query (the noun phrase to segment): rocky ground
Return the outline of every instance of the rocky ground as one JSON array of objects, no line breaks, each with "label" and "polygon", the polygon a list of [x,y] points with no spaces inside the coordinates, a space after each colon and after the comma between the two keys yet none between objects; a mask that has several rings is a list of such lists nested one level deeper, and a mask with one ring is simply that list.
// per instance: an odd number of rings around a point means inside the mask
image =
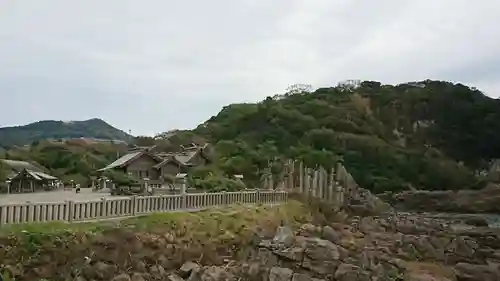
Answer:
[{"label": "rocky ground", "polygon": [[387,194],[382,197],[393,205],[398,209],[414,211],[441,212],[470,213],[487,213],[500,214],[500,186],[495,184],[489,184],[486,188],[479,190],[439,191],[412,190],[393,195]]},{"label": "rocky ground", "polygon": [[475,281],[500,281],[500,231],[480,223],[463,222],[467,227],[455,227],[458,219],[451,221],[445,217],[429,217],[419,214],[388,212],[384,214],[368,215],[363,211],[363,215],[331,212],[327,205],[313,201],[310,208],[295,200],[282,207],[250,210],[244,209],[232,209],[187,216],[167,220],[163,217],[156,217],[137,227],[143,221],[135,220],[133,229],[124,225],[83,235],[73,233],[67,236],[17,234],[2,238],[0,256],[4,273],[15,276],[19,280],[76,280],[80,281],[101,280],[128,281],[157,280],[182,281],[220,281],[224,280],[245,281],[315,281],[326,280],[349,281]]},{"label": "rocky ground", "polygon": [[176,271],[169,274],[169,280],[179,281],[184,279],[190,281],[227,280],[312,281],[327,280],[350,281],[400,280],[415,281],[446,281],[456,280],[471,281],[475,280],[490,281],[500,280],[500,232],[492,229],[478,228],[455,232],[442,225],[444,221],[412,217],[391,216],[386,218],[374,217],[354,217],[347,223],[334,223],[321,227],[307,223],[294,233],[289,227],[280,227],[273,239],[264,239],[251,249],[245,259],[228,261],[224,266],[201,266],[192,262],[188,262]]}]

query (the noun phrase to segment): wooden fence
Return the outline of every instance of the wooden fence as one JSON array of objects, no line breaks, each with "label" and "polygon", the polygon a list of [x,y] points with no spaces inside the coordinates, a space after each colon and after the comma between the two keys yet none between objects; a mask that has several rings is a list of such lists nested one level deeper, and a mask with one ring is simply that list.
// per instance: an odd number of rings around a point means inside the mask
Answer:
[{"label": "wooden fence", "polygon": [[349,203],[351,199],[355,197],[358,193],[358,186],[354,179],[341,162],[337,162],[335,167],[328,169],[318,166],[314,168],[310,168],[306,166],[301,162],[295,161],[289,161],[286,165],[285,171],[280,181],[274,182],[272,176],[264,179],[264,189],[273,189],[286,190],[289,192],[296,193],[309,198],[316,198],[329,203],[332,208],[339,210]]},{"label": "wooden fence", "polygon": [[135,216],[159,212],[199,210],[209,208],[233,204],[273,204],[286,202],[289,194],[285,191],[275,190],[256,190],[254,191],[228,192],[212,193],[202,193],[171,195],[149,196],[134,196],[127,198],[114,199],[109,197],[96,200],[86,201],[71,201],[52,203],[29,203],[0,205],[0,226],[10,224],[48,222],[60,221],[65,222],[78,222]]}]

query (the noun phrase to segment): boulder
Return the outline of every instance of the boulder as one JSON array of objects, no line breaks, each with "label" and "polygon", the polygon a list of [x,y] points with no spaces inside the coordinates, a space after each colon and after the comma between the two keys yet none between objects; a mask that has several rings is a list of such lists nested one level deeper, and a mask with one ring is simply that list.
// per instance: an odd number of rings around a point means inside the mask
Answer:
[{"label": "boulder", "polygon": [[489,226],[488,222],[485,218],[477,216],[472,216],[474,217],[466,218],[464,221],[465,224],[475,226],[481,227],[485,227]]},{"label": "boulder", "polygon": [[340,240],[340,236],[333,228],[329,226],[325,226],[322,230],[322,238],[329,241],[333,243],[338,243]]},{"label": "boulder", "polygon": [[292,230],[288,227],[284,226],[280,226],[277,230],[276,234],[272,240],[274,244],[276,244],[284,246],[288,246],[293,244],[295,239],[295,236]]},{"label": "boulder", "polygon": [[125,273],[121,273],[123,274],[120,274],[116,276],[111,280],[113,281],[131,281],[131,277],[127,274]]},{"label": "boulder", "polygon": [[184,278],[185,278],[189,277],[192,272],[200,269],[200,266],[196,263],[191,261],[187,261],[189,262],[184,263],[179,270],[179,275]]},{"label": "boulder", "polygon": [[458,263],[454,268],[457,277],[459,281],[496,281],[500,280],[500,274],[497,268],[493,266],[487,265],[483,265],[464,263]]},{"label": "boulder", "polygon": [[272,267],[269,273],[269,281],[290,281],[293,275],[293,271],[291,269],[287,268],[276,267]]}]

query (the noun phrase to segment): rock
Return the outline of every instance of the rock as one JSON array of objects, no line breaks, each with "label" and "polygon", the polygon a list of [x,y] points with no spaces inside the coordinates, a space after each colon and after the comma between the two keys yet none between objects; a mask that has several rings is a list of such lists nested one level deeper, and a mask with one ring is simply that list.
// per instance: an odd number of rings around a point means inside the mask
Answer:
[{"label": "rock", "polygon": [[464,221],[465,224],[475,226],[481,227],[485,227],[489,226],[489,225],[486,219],[482,217],[476,216],[468,218],[467,217]]},{"label": "rock", "polygon": [[318,238],[306,238],[306,243],[302,265],[303,268],[310,270],[318,274],[333,274],[338,266],[340,258],[339,246],[336,245],[329,241]]},{"label": "rock", "polygon": [[149,269],[150,274],[155,278],[159,279],[163,279],[163,278],[166,274],[166,272],[162,265],[155,265],[153,267],[152,265]]},{"label": "rock", "polygon": [[413,272],[415,273],[410,273],[404,277],[404,281],[455,281],[451,279],[446,277],[440,276],[434,276],[429,273],[425,272]]},{"label": "rock", "polygon": [[133,270],[138,272],[143,273],[147,272],[147,268],[145,263],[141,260],[132,260],[132,268]]},{"label": "rock", "polygon": [[146,279],[145,277],[144,279],[144,274],[138,273],[133,273],[131,277],[131,281],[145,281]]},{"label": "rock", "polygon": [[200,266],[196,263],[191,261],[187,261],[189,262],[184,263],[179,270],[179,273],[181,277],[186,278],[195,270],[199,270]]},{"label": "rock", "polygon": [[[275,249],[272,253],[277,256],[283,259],[283,258],[292,261],[299,262],[303,260],[304,254],[305,249],[299,246],[291,246],[293,247],[279,249]],[[271,266],[277,264],[277,262],[271,262]]]},{"label": "rock", "polygon": [[452,240],[450,244],[446,248],[446,263],[450,264],[454,264],[458,262],[465,262],[474,261],[474,253],[478,248],[478,244],[473,240],[469,238],[466,238],[462,236],[458,236]]},{"label": "rock", "polygon": [[23,272],[21,265],[20,264],[16,266],[12,265],[7,265],[3,266],[2,270],[3,270],[2,274],[5,274],[7,271],[9,275],[11,277],[13,277],[22,276],[22,272]]},{"label": "rock", "polygon": [[52,267],[50,265],[47,265],[43,266],[39,266],[33,269],[33,270],[39,278],[44,278],[42,279],[50,278],[54,272],[53,271]]},{"label": "rock", "polygon": [[159,263],[162,267],[167,268],[169,268],[171,266],[171,262],[166,256],[162,254],[163,255],[160,255],[157,259],[157,263]]},{"label": "rock", "polygon": [[361,269],[360,267],[350,264],[342,263],[344,264],[340,264],[336,271],[334,276],[336,281],[371,281],[369,273]]},{"label": "rock", "polygon": [[280,226],[277,230],[277,231],[273,239],[273,243],[279,245],[288,246],[293,244],[295,240],[295,236],[293,232],[290,228],[284,226]]},{"label": "rock", "polygon": [[320,279],[314,278],[306,274],[296,273],[294,273],[292,277],[291,281],[324,281],[324,279]]},{"label": "rock", "polygon": [[418,211],[440,212],[461,213],[500,213],[500,188],[495,187],[493,188],[486,188],[479,190],[461,190],[457,192],[451,191],[407,191],[396,194],[391,199],[398,209]]},{"label": "rock", "polygon": [[259,263],[254,262],[254,263],[249,264],[247,270],[247,275],[249,278],[249,280],[253,280],[258,281],[262,280],[262,271],[263,271]]},{"label": "rock", "polygon": [[300,235],[305,236],[313,236],[315,235],[317,230],[316,226],[313,225],[309,223],[302,225],[299,230]]},{"label": "rock", "polygon": [[[226,281],[235,280],[235,276],[228,272],[224,269],[225,268],[215,266],[212,266],[204,268],[201,271],[200,280],[203,281]],[[191,280],[191,276],[189,279]]]},{"label": "rock", "polygon": [[327,240],[333,243],[338,243],[340,240],[340,236],[333,228],[329,226],[325,226],[322,230],[322,238]]},{"label": "rock", "polygon": [[98,278],[106,280],[109,280],[114,277],[115,270],[115,266],[102,262],[97,262],[93,267],[95,274]]},{"label": "rock", "polygon": [[480,281],[496,281],[500,280],[500,274],[497,268],[487,265],[482,265],[463,263],[458,263],[454,268],[457,277],[459,281],[473,281],[477,280]]},{"label": "rock", "polygon": [[294,272],[291,269],[278,267],[272,267],[269,274],[269,281],[290,281]]},{"label": "rock", "polygon": [[170,274],[167,278],[168,281],[184,281],[184,279],[183,278],[176,274]]},{"label": "rock", "polygon": [[120,274],[116,276],[111,280],[113,281],[131,281],[131,277],[127,274],[125,273],[121,273],[123,274]]}]

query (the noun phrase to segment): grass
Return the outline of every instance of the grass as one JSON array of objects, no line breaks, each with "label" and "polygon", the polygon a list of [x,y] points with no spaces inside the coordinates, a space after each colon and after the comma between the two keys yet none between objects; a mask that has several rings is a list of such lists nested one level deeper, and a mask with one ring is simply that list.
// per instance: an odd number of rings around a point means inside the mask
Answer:
[{"label": "grass", "polygon": [[223,208],[217,208],[195,212],[163,213],[159,213],[146,216],[128,219],[122,222],[121,225],[141,231],[162,232],[165,230],[170,230],[176,238],[184,240],[199,240],[210,241],[220,243],[231,240],[247,238],[255,232],[268,231],[274,231],[276,227],[282,223],[295,227],[303,223],[310,221],[311,217],[306,207],[302,204],[296,201],[292,201],[278,206],[270,206],[260,205],[252,206],[234,205]]},{"label": "grass", "polygon": [[106,235],[107,230],[130,230],[136,233],[141,233],[165,235],[167,233],[173,237],[176,243],[181,244],[183,243],[205,245],[243,244],[250,241],[256,232],[261,234],[272,235],[277,227],[283,223],[295,227],[311,221],[312,217],[306,206],[298,201],[291,200],[287,203],[275,206],[257,205],[252,206],[244,205],[235,205],[194,212],[183,212],[159,213],[111,222],[107,221],[71,224],[60,222],[29,224],[10,225],[3,227],[0,231],[0,242],[12,249],[18,247],[19,252],[22,256],[35,254],[51,243],[61,245],[74,243],[87,237],[102,234]]},{"label": "grass", "polygon": [[287,224],[294,224],[301,222],[309,221],[311,219],[308,209],[301,203],[293,200],[287,203],[275,206],[261,205],[233,205],[194,212],[173,212],[157,213],[126,219],[119,221],[106,221],[74,223],[57,222],[16,224],[3,226],[0,230],[0,236],[11,235],[22,233],[61,234],[65,233],[86,232],[99,232],[110,228],[121,227],[133,228],[139,230],[145,231],[158,228],[170,228],[175,229],[181,227],[186,227],[200,231],[214,231],[215,228],[221,228],[233,230],[261,223],[273,223],[282,221]]},{"label": "grass", "polygon": [[[298,201],[290,200],[288,203],[274,206],[260,205],[234,205],[195,212],[181,212],[159,213],[116,221],[107,221],[71,224],[59,222],[13,225],[0,228],[0,244],[4,246],[0,251],[0,258],[3,264],[0,269],[0,274],[5,274],[6,265],[14,266],[19,264],[30,266],[29,260],[38,260],[42,257],[52,256],[55,270],[64,277],[68,270],[68,264],[79,264],[82,257],[103,251],[102,241],[112,241],[118,245],[132,235],[144,243],[145,247],[150,247],[151,242],[163,249],[168,244],[175,244],[177,249],[182,249],[182,253],[176,252],[174,259],[181,264],[186,260],[196,260],[204,264],[218,264],[227,256],[242,254],[253,240],[255,233],[266,236],[273,236],[277,227],[283,223],[295,228],[312,220],[312,216],[307,207]],[[128,244],[124,246],[121,250],[126,252]],[[158,240],[166,241],[158,244]],[[58,261],[53,260],[57,257]]]}]

